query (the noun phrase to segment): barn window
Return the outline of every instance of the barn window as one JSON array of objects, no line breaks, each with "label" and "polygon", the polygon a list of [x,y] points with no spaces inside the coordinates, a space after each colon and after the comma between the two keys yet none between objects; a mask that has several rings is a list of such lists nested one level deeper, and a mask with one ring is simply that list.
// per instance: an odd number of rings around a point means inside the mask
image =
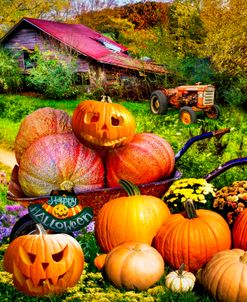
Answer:
[{"label": "barn window", "polygon": [[35,62],[34,61],[31,57],[33,51],[31,50],[27,51],[25,50],[23,51],[24,63],[24,68],[27,69],[33,68],[35,66]]}]

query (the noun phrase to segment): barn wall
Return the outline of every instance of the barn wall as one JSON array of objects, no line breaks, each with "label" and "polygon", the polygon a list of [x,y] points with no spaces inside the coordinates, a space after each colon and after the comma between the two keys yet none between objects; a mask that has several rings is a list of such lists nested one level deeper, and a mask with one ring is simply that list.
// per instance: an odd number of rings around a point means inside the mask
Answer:
[{"label": "barn wall", "polygon": [[[18,59],[20,68],[25,72],[24,60],[24,56],[23,51],[25,49],[34,50],[36,46],[42,51],[64,49],[61,53],[61,58],[72,57],[72,53],[62,45],[58,42],[30,26],[26,25],[26,26],[15,31],[15,34],[13,35],[5,42],[4,46],[16,52],[20,52]],[[77,72],[89,72],[89,63],[86,57],[81,55],[76,58],[77,64]]]}]

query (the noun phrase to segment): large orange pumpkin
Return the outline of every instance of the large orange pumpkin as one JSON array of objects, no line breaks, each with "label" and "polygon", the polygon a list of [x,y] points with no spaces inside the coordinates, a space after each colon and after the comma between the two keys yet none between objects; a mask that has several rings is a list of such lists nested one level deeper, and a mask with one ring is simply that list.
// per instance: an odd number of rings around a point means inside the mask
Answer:
[{"label": "large orange pumpkin", "polygon": [[74,111],[72,118],[72,127],[75,134],[79,141],[94,148],[99,148],[106,149],[118,147],[123,145],[130,141],[133,137],[135,132],[135,121],[132,115],[125,107],[120,104],[103,101],[88,100],[80,103]]},{"label": "large orange pumpkin", "polygon": [[103,164],[97,152],[79,143],[73,133],[69,134],[55,134],[43,137],[34,142],[26,151],[21,158],[18,175],[20,184],[23,191],[27,196],[37,196],[49,194],[53,190],[58,190],[60,189],[69,191],[73,189],[75,193],[102,187],[104,186],[104,169]]},{"label": "large orange pumpkin", "polygon": [[128,241],[137,241],[149,244],[151,243],[158,230],[162,224],[170,215],[170,211],[165,203],[159,198],[149,195],[141,195],[137,187],[133,187],[129,183],[121,182],[124,187],[129,190],[130,196],[116,198],[109,201],[101,208],[96,218],[95,225],[95,233],[97,241],[103,251],[108,252],[113,248],[123,242]]},{"label": "large orange pumpkin", "polygon": [[20,162],[22,155],[29,146],[35,141],[39,138],[47,135],[59,133],[71,133],[72,131],[71,119],[69,115],[65,111],[51,108],[46,106],[45,108],[41,108],[31,113],[25,117],[21,124],[17,135],[15,141],[15,154],[17,163],[21,163]]},{"label": "large orange pumpkin", "polygon": [[161,137],[152,133],[140,133],[135,135],[131,142],[124,146],[110,151],[107,157],[106,164],[106,173],[107,183],[109,187],[115,187],[120,185],[118,183],[120,179],[125,179],[130,181],[135,184],[140,184],[152,182],[167,178],[170,176],[174,169],[175,162],[175,158],[173,150],[169,143]]},{"label": "large orange pumpkin", "polygon": [[201,282],[207,292],[208,291],[218,302],[246,302],[247,298],[247,252],[241,249],[233,249],[231,250],[225,250],[215,254],[202,270],[199,271],[197,275],[197,279]]},{"label": "large orange pumpkin", "polygon": [[231,233],[228,225],[224,219],[218,214],[210,210],[200,209],[195,211],[195,209],[192,201],[189,200],[185,203],[186,211],[181,213],[171,215],[164,223],[158,231],[154,241],[155,248],[160,252],[163,257],[165,262],[169,264],[173,268],[178,269],[183,262],[184,262],[186,270],[194,272],[196,271],[209,261],[214,254],[222,250],[229,249],[231,246]]},{"label": "large orange pumpkin", "polygon": [[39,234],[30,234],[18,237],[10,243],[4,255],[4,269],[8,272],[13,274],[14,284],[17,289],[28,295],[35,296],[41,296],[49,294],[58,294],[64,292],[67,287],[73,287],[79,279],[83,271],[84,263],[84,257],[83,252],[78,242],[72,237],[66,234],[46,234],[42,226],[38,226]]},{"label": "large orange pumpkin", "polygon": [[130,290],[131,289],[146,290],[160,280],[164,272],[164,263],[163,259],[159,253],[152,247],[147,244],[138,242],[126,242],[116,247],[106,256],[104,268],[106,274],[109,279],[115,286],[119,288],[123,287]]},{"label": "large orange pumpkin", "polygon": [[233,228],[233,244],[235,248],[239,248],[245,250],[247,250],[247,209],[244,209],[243,211],[239,213],[234,223]]}]

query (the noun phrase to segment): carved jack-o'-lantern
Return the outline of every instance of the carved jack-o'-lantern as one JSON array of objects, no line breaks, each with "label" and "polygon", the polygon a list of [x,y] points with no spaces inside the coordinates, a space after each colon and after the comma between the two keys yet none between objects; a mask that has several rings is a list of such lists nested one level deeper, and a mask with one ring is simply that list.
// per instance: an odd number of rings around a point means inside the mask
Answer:
[{"label": "carved jack-o'-lantern", "polygon": [[72,119],[72,128],[79,141],[91,147],[103,149],[108,149],[123,146],[133,138],[135,131],[135,127],[136,127],[134,118],[130,112],[122,105],[114,103],[113,104],[109,98],[107,102],[104,98],[101,102],[92,100],[89,100],[81,102],[74,111]]},{"label": "carved jack-o'-lantern", "polygon": [[40,234],[30,234],[18,237],[9,244],[4,256],[4,269],[13,274],[14,284],[17,289],[28,295],[35,296],[42,296],[48,294],[58,294],[64,292],[67,287],[73,287],[79,279],[82,273],[84,265],[84,256],[81,248],[78,242],[72,237],[66,234],[47,234],[41,225],[37,225]]}]

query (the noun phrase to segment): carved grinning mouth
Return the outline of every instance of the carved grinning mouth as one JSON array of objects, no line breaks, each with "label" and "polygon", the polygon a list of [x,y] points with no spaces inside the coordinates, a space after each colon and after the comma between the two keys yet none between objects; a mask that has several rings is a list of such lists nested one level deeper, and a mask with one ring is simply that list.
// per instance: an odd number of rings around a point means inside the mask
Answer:
[{"label": "carved grinning mouth", "polygon": [[35,285],[32,279],[21,272],[14,262],[13,268],[13,272],[15,284],[16,284],[17,288],[21,290],[27,288],[29,293],[35,293],[52,292],[56,293],[61,292],[67,287],[71,277],[73,273],[74,261],[71,265],[70,269],[63,274],[58,276],[55,280],[51,278],[44,279],[40,279],[37,284],[38,285]]},{"label": "carved grinning mouth", "polygon": [[109,147],[119,145],[119,144],[127,139],[127,137],[124,137],[113,140],[107,140],[105,136],[101,142],[98,138],[91,136],[93,135],[84,134],[80,133],[81,137],[85,139],[87,141],[91,143],[97,143],[97,145],[102,146]]},{"label": "carved grinning mouth", "polygon": [[[67,287],[70,281],[74,268],[74,259],[71,264],[69,269],[64,273],[60,275],[56,276],[56,271],[53,276],[48,276],[45,279],[46,271],[49,266],[49,263],[41,263],[44,273],[40,279],[38,277],[38,273],[34,276],[29,276],[21,271],[14,261],[13,266],[13,272],[14,282],[17,288],[26,292],[28,291],[31,294],[41,294],[49,292],[52,292],[56,293],[61,292]],[[36,259],[36,255],[26,252],[21,246],[19,252],[21,253],[23,262],[30,265],[33,265]],[[60,262],[67,255],[68,251],[68,245],[61,251],[55,254],[52,254],[52,259],[56,262]]]}]

